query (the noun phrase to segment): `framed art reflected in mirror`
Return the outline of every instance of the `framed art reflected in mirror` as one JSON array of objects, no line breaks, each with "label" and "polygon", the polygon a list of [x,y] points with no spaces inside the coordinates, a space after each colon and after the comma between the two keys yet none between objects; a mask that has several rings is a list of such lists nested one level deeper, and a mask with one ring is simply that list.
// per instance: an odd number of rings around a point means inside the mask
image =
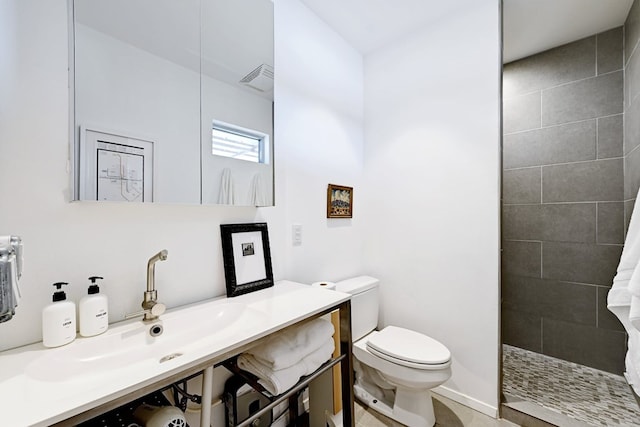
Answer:
[{"label": "framed art reflected in mirror", "polygon": [[274,285],[271,259],[267,223],[246,223],[244,224],[224,224],[220,225],[227,297],[232,297],[270,287]]}]

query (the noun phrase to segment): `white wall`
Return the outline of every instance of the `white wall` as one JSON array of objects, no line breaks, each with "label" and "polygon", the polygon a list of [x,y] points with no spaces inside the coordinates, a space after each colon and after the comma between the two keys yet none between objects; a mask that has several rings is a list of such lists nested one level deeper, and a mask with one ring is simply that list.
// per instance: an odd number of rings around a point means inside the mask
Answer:
[{"label": "white wall", "polygon": [[[298,0],[277,0],[276,5],[275,27],[276,31],[276,117],[275,133],[277,178],[279,170],[292,179],[278,183],[278,188],[287,205],[287,225],[297,223],[302,225],[303,246],[291,247],[291,229],[287,229],[286,257],[289,267],[288,271],[292,279],[310,283],[319,280],[337,280],[362,273],[362,224],[365,214],[360,204],[359,193],[362,187],[363,137],[363,57]],[[354,187],[354,219],[326,219],[326,191],[329,183]]]},{"label": "white wall", "polygon": [[439,391],[494,416],[498,404],[499,228],[499,160],[500,156],[499,113],[500,60],[499,55],[499,0],[471,2],[457,13],[365,58],[365,168],[366,196],[365,245],[364,258],[367,271],[381,280],[381,324],[394,324],[414,329],[438,339],[450,349],[453,357],[452,379]]},{"label": "white wall", "polygon": [[[110,299],[110,322],[121,320],[124,314],[138,309],[144,287],[146,259],[160,249],[169,249],[169,259],[155,267],[159,298],[171,307],[225,294],[219,234],[219,223],[268,221],[275,277],[301,281],[336,280],[367,272],[382,279],[383,322],[404,325],[429,334],[448,345],[454,356],[453,377],[446,387],[484,410],[497,406],[498,383],[498,105],[498,1],[483,2],[388,49],[370,55],[363,68],[362,57],[297,0],[277,0],[276,5],[275,207],[258,209],[148,204],[144,205],[69,203],[68,149],[67,14],[65,0],[7,0],[0,3],[0,234],[20,234],[25,242],[25,271],[21,285],[25,296],[13,320],[0,325],[0,350],[40,340],[40,311],[50,300],[53,281],[70,281],[69,296],[77,301],[86,291],[86,277],[98,273],[106,278],[103,289]],[[325,219],[327,183],[354,186],[354,219]],[[303,224],[303,246],[291,246],[291,224]],[[366,124],[363,119],[363,78],[366,82]]]}]

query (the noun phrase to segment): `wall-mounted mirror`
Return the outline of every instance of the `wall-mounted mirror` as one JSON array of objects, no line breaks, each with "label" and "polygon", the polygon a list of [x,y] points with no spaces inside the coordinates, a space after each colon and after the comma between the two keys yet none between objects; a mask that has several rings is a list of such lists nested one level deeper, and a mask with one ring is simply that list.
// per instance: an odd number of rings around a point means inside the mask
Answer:
[{"label": "wall-mounted mirror", "polygon": [[74,124],[74,200],[84,200],[273,206],[273,2],[265,0],[73,0]]}]

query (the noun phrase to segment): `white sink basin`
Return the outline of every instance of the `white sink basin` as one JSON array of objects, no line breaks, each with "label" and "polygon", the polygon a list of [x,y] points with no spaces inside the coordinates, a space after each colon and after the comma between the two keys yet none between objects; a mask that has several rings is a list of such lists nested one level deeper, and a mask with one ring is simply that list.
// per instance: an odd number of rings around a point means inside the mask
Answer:
[{"label": "white sink basin", "polygon": [[[79,338],[71,344],[58,348],[49,350],[42,356],[31,362],[25,369],[25,374],[34,379],[42,381],[59,381],[81,376],[85,377],[106,372],[113,369],[136,364],[161,363],[177,358],[204,345],[227,338],[263,321],[267,316],[262,312],[239,303],[215,302],[175,310],[162,315],[158,321],[145,323],[140,320],[117,325],[102,335],[88,338]],[[162,326],[162,334],[154,337],[149,331]]]}]

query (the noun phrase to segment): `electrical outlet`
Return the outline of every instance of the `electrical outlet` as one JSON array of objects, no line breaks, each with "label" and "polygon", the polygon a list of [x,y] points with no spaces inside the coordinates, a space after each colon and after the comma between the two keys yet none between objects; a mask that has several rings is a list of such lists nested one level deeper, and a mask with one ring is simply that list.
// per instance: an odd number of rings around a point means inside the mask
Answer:
[{"label": "electrical outlet", "polygon": [[300,224],[293,224],[292,229],[292,242],[294,246],[298,246],[302,245],[302,225]]}]

